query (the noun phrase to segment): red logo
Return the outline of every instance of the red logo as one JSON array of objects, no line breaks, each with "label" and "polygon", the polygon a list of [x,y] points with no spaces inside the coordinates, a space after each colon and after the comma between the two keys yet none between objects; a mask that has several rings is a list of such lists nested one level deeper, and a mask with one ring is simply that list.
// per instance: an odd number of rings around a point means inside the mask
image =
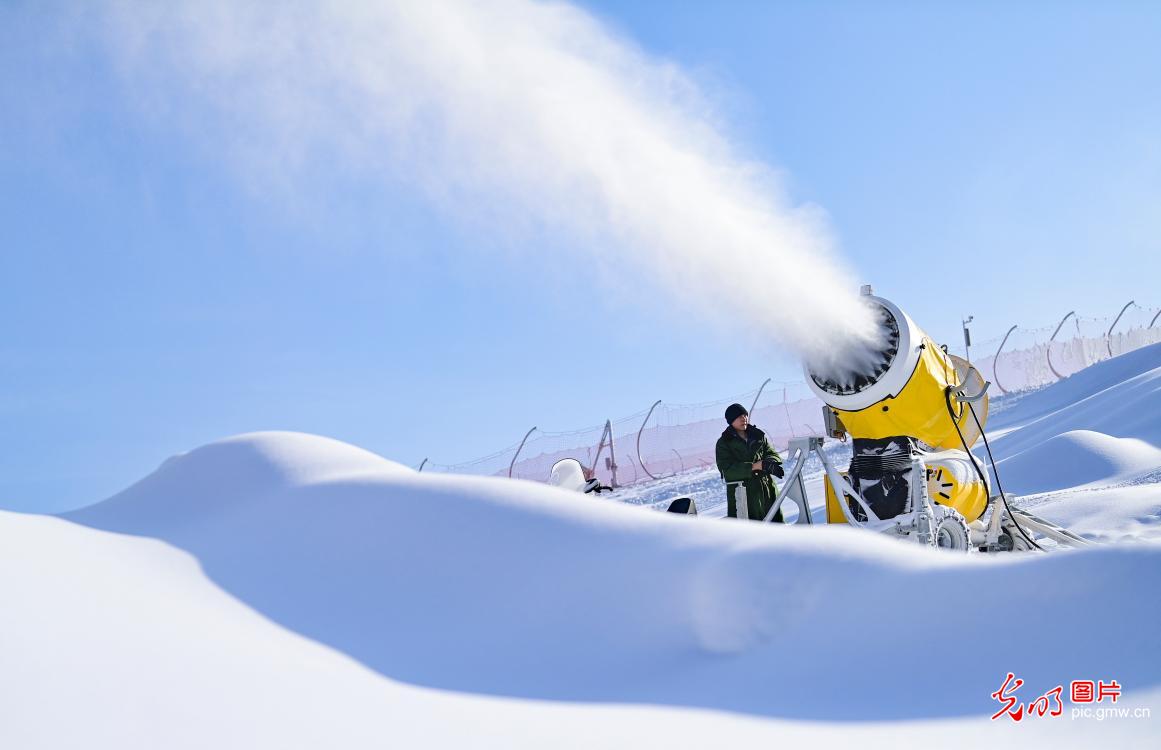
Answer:
[{"label": "red logo", "polygon": [[1121,686],[1113,679],[1107,685],[1103,681],[1098,683],[1098,690],[1097,701],[1100,702],[1106,697],[1111,697],[1111,702],[1115,704],[1120,695]]},{"label": "red logo", "polygon": [[[1057,685],[1025,704],[1021,703],[1013,694],[1024,685],[1024,681],[1009,672],[998,690],[991,693],[991,697],[1002,705],[990,718],[994,721],[1005,715],[1016,723],[1029,717],[1060,716],[1063,712],[1063,705],[1062,701],[1063,685]],[[1070,701],[1075,704],[1099,703],[1108,698],[1115,704],[1121,693],[1121,685],[1114,679],[1109,681],[1077,680],[1071,681],[1069,688]]]}]

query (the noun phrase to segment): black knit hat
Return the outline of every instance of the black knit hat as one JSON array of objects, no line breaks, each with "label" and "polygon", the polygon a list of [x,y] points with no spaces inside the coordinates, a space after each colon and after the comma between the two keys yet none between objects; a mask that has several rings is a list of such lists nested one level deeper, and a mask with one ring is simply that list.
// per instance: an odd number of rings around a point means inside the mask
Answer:
[{"label": "black knit hat", "polygon": [[725,418],[727,423],[731,423],[740,416],[748,414],[748,412],[741,404],[733,403],[725,410]]}]

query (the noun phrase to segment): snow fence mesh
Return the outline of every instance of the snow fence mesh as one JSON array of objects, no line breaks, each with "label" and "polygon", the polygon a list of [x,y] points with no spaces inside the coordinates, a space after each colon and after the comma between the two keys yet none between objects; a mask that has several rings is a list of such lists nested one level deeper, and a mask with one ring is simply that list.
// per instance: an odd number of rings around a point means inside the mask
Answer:
[{"label": "snow fence mesh", "polygon": [[[765,431],[776,448],[783,451],[792,438],[822,433],[822,404],[803,381],[787,382],[768,381],[750,391],[700,403],[686,404],[662,402],[633,414],[578,429],[564,431],[532,430],[526,437],[486,456],[455,464],[423,463],[423,470],[459,474],[507,476],[545,482],[554,463],[563,458],[577,458],[589,475],[610,486],[626,486],[714,465],[714,444],[724,428],[723,412],[730,403],[739,402],[751,410],[753,423]],[[1043,387],[1100,361],[1161,341],[1161,311],[1133,304],[1127,307],[1110,335],[1115,317],[1091,318],[1069,315],[1060,323],[1038,328],[1015,327],[1008,334],[972,344],[973,362],[985,379],[995,384],[993,394],[1021,392]]]},{"label": "snow fence mesh", "polygon": [[[997,337],[972,345],[977,354],[972,360],[985,379],[995,384],[1000,392],[1020,392],[1048,385],[1103,360],[1161,341],[1161,316],[1157,308],[1148,308],[1134,304],[1129,305],[1118,320],[1113,316],[1102,318],[1079,317],[1072,313],[1053,325],[1037,328],[1016,328],[1006,337]],[[1110,335],[1114,320],[1117,325]]]}]

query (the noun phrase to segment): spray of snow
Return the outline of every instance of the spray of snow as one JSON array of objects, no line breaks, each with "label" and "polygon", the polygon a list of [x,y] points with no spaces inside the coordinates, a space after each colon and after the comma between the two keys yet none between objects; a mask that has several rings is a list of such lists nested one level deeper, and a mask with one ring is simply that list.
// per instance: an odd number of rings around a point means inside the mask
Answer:
[{"label": "spray of snow", "polygon": [[848,356],[849,347],[876,342],[873,319],[855,297],[856,282],[837,261],[822,210],[790,202],[777,172],[743,155],[729,139],[697,85],[673,64],[651,57],[573,5],[520,0],[415,2],[396,0],[378,2],[250,4],[216,0],[110,6],[101,18],[133,84],[167,110],[210,106],[230,127],[225,157],[241,165],[248,178],[266,173],[293,184],[297,167],[319,159],[417,184],[442,205],[484,216],[497,232],[534,225],[564,238],[600,276],[649,280],[700,315],[729,311],[730,335],[760,345],[765,339],[793,349],[820,370]]}]

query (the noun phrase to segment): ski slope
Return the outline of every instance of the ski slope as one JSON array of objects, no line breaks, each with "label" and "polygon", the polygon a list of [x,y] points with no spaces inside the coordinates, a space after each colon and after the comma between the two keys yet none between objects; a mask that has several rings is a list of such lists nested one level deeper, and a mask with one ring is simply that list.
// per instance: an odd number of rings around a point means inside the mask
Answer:
[{"label": "ski slope", "polygon": [[1100,364],[1000,411],[989,427],[1002,478],[1023,490],[1039,514],[1109,543],[1078,552],[998,557],[945,554],[847,528],[781,527],[676,516],[528,482],[423,474],[339,441],[295,433],[255,433],[222,440],[170,459],[153,474],[108,500],[60,517],[0,513],[0,748],[418,747],[768,746],[788,742],[867,747],[929,746],[1156,745],[1161,717],[1102,721],[1060,718],[991,722],[995,692],[1009,670],[1025,680],[1024,701],[1070,679],[1117,679],[1125,691],[1117,707],[1161,708],[1161,647],[1153,631],[1161,616],[1161,546],[1151,543],[1161,512],[1158,418],[1161,347],[1156,346]]}]

